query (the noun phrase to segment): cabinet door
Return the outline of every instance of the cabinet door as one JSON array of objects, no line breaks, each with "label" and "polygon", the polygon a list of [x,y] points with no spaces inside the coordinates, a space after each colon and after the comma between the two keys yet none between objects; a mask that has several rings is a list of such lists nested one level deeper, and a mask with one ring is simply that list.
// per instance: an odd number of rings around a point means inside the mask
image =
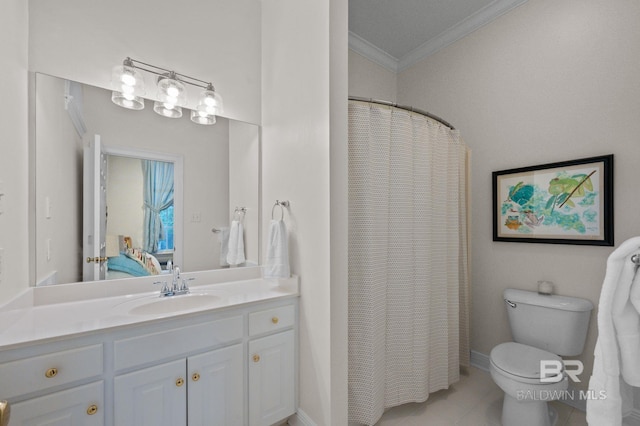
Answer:
[{"label": "cabinet door", "polygon": [[90,426],[104,426],[104,414],[103,381],[91,384],[77,387],[67,390],[53,393],[42,397],[36,398],[12,405],[10,419],[12,425],[33,426],[73,426],[77,425]]},{"label": "cabinet door", "polygon": [[291,330],[254,340],[249,342],[249,425],[254,426],[267,426],[284,419],[295,412],[294,339],[294,331]]},{"label": "cabinet door", "polygon": [[188,410],[188,426],[233,426],[244,425],[243,368],[243,350],[241,344],[235,345],[188,358],[187,362],[189,375]]},{"label": "cabinet door", "polygon": [[186,368],[184,359],[118,376],[114,380],[114,411],[115,425],[122,426],[186,426],[186,406],[187,384],[185,376]]}]

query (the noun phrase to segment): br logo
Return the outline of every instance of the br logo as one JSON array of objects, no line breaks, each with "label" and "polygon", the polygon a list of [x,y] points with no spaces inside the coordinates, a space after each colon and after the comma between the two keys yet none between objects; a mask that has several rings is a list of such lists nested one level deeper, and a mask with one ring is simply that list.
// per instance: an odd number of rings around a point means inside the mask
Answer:
[{"label": "br logo", "polygon": [[583,372],[584,368],[583,363],[578,360],[567,360],[563,361],[555,360],[540,360],[540,381],[543,383],[557,383],[564,379],[563,372],[563,368],[564,366],[564,371],[569,378],[575,382],[580,382],[579,375]]}]

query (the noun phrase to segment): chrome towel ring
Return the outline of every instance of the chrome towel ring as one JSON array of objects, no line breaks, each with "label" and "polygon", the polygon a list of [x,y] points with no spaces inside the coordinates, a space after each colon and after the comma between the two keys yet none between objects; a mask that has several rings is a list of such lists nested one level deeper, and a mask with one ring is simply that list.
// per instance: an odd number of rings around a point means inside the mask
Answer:
[{"label": "chrome towel ring", "polygon": [[273,205],[271,215],[273,221],[274,219],[274,210],[276,206],[279,206],[281,211],[281,216],[280,220],[283,220],[284,216],[284,207],[288,207],[290,206],[290,202],[286,200],[282,201],[276,200],[275,204]]},{"label": "chrome towel ring", "polygon": [[236,207],[234,211],[233,219],[235,220],[237,214],[238,220],[239,220],[243,218],[247,211],[247,208],[245,207]]}]

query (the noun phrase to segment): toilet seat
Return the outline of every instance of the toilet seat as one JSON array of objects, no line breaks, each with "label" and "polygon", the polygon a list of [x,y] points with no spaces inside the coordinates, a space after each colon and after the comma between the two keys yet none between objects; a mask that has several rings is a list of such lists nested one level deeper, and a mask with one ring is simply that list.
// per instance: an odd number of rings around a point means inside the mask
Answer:
[{"label": "toilet seat", "polygon": [[527,383],[540,384],[540,364],[542,360],[549,360],[562,361],[562,359],[557,355],[547,351],[523,344],[512,342],[508,342],[497,345],[491,352],[490,357],[491,363],[499,372],[520,382]]}]

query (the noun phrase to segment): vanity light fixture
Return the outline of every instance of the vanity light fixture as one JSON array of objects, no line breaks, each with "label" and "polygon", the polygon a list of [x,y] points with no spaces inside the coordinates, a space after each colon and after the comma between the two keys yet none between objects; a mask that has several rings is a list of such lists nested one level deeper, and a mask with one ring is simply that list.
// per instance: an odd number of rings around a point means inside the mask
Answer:
[{"label": "vanity light fixture", "polygon": [[142,74],[133,66],[133,61],[128,58],[123,61],[123,64],[113,68],[112,73],[112,80],[111,82],[113,90],[112,95],[112,101],[116,104],[125,108],[136,110],[140,110],[144,108],[144,100],[141,96],[145,94],[144,85],[144,80]]},{"label": "vanity light fixture", "polygon": [[200,124],[208,125],[215,124],[216,118],[223,110],[223,102],[221,96],[216,92],[212,83],[201,80],[160,67],[135,60],[127,57],[121,66],[114,67],[112,75],[112,86],[114,90],[112,94],[112,101],[118,105],[130,109],[139,110],[144,108],[144,83],[141,70],[158,76],[156,82],[158,91],[156,96],[158,100],[154,102],[154,111],[160,115],[171,118],[182,118],[182,109],[187,103],[185,83],[187,84],[205,89],[200,95],[196,109],[191,111],[191,121]]}]

